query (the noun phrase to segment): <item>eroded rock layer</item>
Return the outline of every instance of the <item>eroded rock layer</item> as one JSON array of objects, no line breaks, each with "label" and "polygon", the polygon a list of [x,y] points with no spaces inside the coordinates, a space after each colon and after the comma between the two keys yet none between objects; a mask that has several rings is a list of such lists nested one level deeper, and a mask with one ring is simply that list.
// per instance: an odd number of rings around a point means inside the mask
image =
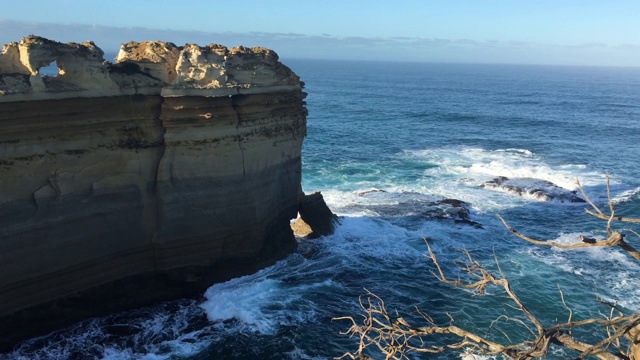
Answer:
[{"label": "eroded rock layer", "polygon": [[[301,148],[306,132],[306,111],[300,79],[279,61],[274,51],[261,48],[185,45],[157,42],[123,44],[115,64],[104,61],[102,51],[91,42],[62,44],[35,36],[5,46],[0,54],[0,255],[0,350],[22,338],[49,331],[57,326],[89,316],[197,293],[214,282],[256,270],[294,251],[296,244],[289,223],[297,215],[300,196]],[[40,77],[41,68],[55,61],[61,71],[57,77]]]}]

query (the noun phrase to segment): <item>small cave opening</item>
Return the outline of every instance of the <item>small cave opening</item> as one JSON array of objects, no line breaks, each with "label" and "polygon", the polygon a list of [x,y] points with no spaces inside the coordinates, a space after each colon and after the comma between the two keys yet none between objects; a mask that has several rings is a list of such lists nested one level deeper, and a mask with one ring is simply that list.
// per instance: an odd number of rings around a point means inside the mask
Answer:
[{"label": "small cave opening", "polygon": [[60,74],[61,70],[58,66],[56,60],[54,60],[49,64],[40,68],[38,71],[41,77],[56,77]]}]

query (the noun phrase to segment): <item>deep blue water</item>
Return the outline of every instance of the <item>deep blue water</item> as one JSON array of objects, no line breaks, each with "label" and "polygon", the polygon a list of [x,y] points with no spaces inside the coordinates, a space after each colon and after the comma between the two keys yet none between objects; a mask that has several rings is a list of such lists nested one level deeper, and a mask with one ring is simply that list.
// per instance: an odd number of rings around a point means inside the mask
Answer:
[{"label": "deep blue water", "polygon": [[[303,190],[322,191],[330,207],[342,217],[336,234],[313,241],[301,241],[299,252],[259,273],[212,286],[201,300],[184,300],[92,320],[27,343],[1,359],[328,359],[357,349],[357,340],[339,334],[350,326],[347,322],[331,321],[335,317],[359,314],[358,297],[367,289],[381,296],[389,307],[411,319],[417,306],[447,325],[449,311],[459,326],[485,333],[491,321],[502,314],[517,315],[499,290],[490,290],[492,296],[471,297],[469,293],[438,282],[430,273],[434,268],[427,257],[423,237],[428,238],[442,265],[452,274],[459,274],[452,262],[461,257],[460,249],[465,248],[492,270],[494,253],[521,299],[546,324],[566,320],[568,313],[559,302],[559,284],[576,318],[596,316],[604,309],[594,304],[596,295],[618,303],[629,311],[640,311],[640,264],[614,248],[563,251],[531,246],[508,233],[494,215],[498,212],[516,228],[532,236],[567,243],[577,240],[578,235],[604,236],[604,224],[583,214],[586,205],[543,201],[483,188],[479,185],[498,176],[535,178],[550,181],[568,190],[576,190],[575,177],[579,177],[589,196],[602,206],[606,201],[605,174],[612,176],[612,192],[619,214],[640,217],[640,69],[614,68],[308,61],[284,61],[305,80],[309,113],[308,133],[303,150]],[[469,203],[470,219],[483,228],[429,216],[431,203],[448,197]],[[500,322],[499,328],[515,340],[527,335],[524,328]],[[555,349],[550,357],[565,358],[571,356]],[[640,247],[640,239],[629,236],[629,243]],[[450,352],[440,357],[459,358],[460,353]],[[617,224],[616,229],[627,230],[630,226]]]}]

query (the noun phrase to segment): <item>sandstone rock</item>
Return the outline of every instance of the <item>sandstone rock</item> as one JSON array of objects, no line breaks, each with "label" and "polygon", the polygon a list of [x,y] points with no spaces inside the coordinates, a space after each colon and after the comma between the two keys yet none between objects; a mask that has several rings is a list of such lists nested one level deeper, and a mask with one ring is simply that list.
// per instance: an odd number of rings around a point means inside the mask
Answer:
[{"label": "sandstone rock", "polygon": [[[73,91],[93,90],[94,96],[106,95],[116,91],[116,86],[108,75],[108,68],[103,59],[105,53],[92,42],[85,42],[81,44],[73,43],[64,44],[35,36],[30,36],[23,39],[18,43],[12,43],[4,46],[3,51],[0,55],[0,96],[0,102],[16,100],[11,95],[26,94],[35,92],[62,93]],[[58,77],[40,77],[39,71],[42,67],[47,66],[56,60],[59,71]],[[29,77],[17,78],[14,74],[22,74],[29,75]],[[54,99],[59,96],[51,95]],[[19,78],[23,81],[16,82]],[[13,81],[8,80],[13,77]]]},{"label": "sandstone rock", "polygon": [[132,41],[122,45],[116,59],[117,63],[128,62],[139,64],[142,71],[166,84],[170,84],[176,79],[176,67],[180,53],[180,49],[174,44],[169,42],[153,41],[140,43]]},{"label": "sandstone rock", "polygon": [[191,86],[201,88],[217,88],[226,87],[227,78],[224,62],[228,51],[226,47],[217,44],[213,44],[203,47],[193,44],[186,44],[180,53],[177,65],[177,78],[172,85],[175,87],[186,87]]},{"label": "sandstone rock", "polygon": [[[202,47],[195,44],[186,44],[183,48],[168,42],[157,41],[139,42],[132,41],[122,45],[115,64],[105,61],[103,51],[92,42],[64,44],[36,36],[29,36],[18,42],[5,45],[0,55],[0,103],[30,100],[46,100],[67,98],[133,95],[161,95],[165,97],[200,96],[208,97],[273,92],[300,91],[303,85],[297,75],[278,61],[278,56],[274,51],[260,47],[248,48],[240,46],[229,50],[220,44],[212,44]],[[54,62],[59,66],[59,74],[54,77],[40,77],[40,69]]]},{"label": "sandstone rock", "polygon": [[313,233],[313,231],[309,225],[300,217],[298,217],[291,225],[291,227],[296,237],[302,237],[300,238],[306,237]]},{"label": "sandstone rock", "polygon": [[20,58],[20,51],[17,42],[12,42],[3,46],[2,52],[0,52],[0,73],[5,74],[20,74],[31,75],[30,69],[24,64]]},{"label": "sandstone rock", "polygon": [[[116,65],[104,61],[102,51],[91,42],[63,44],[34,36],[5,46],[0,56],[0,235],[0,352],[23,337],[41,334],[80,319],[173,298],[200,294],[214,282],[258,270],[293,251],[297,245],[289,223],[298,214],[301,171],[301,146],[306,133],[305,94],[297,76],[278,61],[272,50],[251,51],[241,69],[248,72],[253,63],[260,74],[253,84],[250,77],[228,81],[227,48],[218,45],[178,47],[168,42],[125,43]],[[62,72],[54,78],[40,78],[39,70],[55,60]]]}]

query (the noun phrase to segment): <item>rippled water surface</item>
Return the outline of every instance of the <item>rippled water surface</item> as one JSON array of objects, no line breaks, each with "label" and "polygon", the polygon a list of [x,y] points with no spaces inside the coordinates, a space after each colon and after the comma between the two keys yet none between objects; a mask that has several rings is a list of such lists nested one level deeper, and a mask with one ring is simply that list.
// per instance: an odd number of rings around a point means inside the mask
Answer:
[{"label": "rippled water surface", "polygon": [[[568,313],[559,303],[558,283],[577,317],[599,316],[595,295],[618,303],[629,311],[640,311],[640,265],[624,254],[610,249],[563,251],[532,246],[510,235],[495,216],[498,212],[516,228],[535,237],[569,244],[580,235],[604,236],[604,223],[585,217],[582,203],[547,202],[481,187],[482,183],[499,176],[547,180],[569,191],[577,190],[574,178],[579,177],[588,195],[601,205],[606,201],[605,174],[612,175],[612,193],[621,214],[640,217],[640,69],[571,67],[417,64],[310,61],[285,61],[305,80],[309,112],[308,135],[303,148],[303,189],[308,192],[321,190],[331,208],[342,217],[336,234],[313,241],[301,241],[299,252],[258,273],[213,286],[199,299],[177,301],[84,322],[42,338],[31,340],[1,359],[328,359],[357,348],[357,341],[339,334],[350,325],[331,318],[359,313],[358,296],[369,290],[384,298],[388,306],[411,318],[418,306],[446,325],[449,311],[459,326],[484,332],[493,319],[503,314],[512,314],[501,291],[491,290],[492,296],[472,298],[469,293],[440,283],[429,273],[434,267],[425,256],[424,237],[428,238],[446,271],[458,274],[453,264],[464,247],[492,270],[494,254],[524,302],[547,324],[566,319]],[[468,221],[456,221],[455,212],[438,202],[444,199],[457,199],[468,203]],[[505,324],[500,328],[516,340],[526,335],[526,329]],[[556,351],[550,356],[564,358],[570,355]],[[450,352],[442,358],[458,358],[460,353]],[[640,246],[639,238],[629,241]]]}]

